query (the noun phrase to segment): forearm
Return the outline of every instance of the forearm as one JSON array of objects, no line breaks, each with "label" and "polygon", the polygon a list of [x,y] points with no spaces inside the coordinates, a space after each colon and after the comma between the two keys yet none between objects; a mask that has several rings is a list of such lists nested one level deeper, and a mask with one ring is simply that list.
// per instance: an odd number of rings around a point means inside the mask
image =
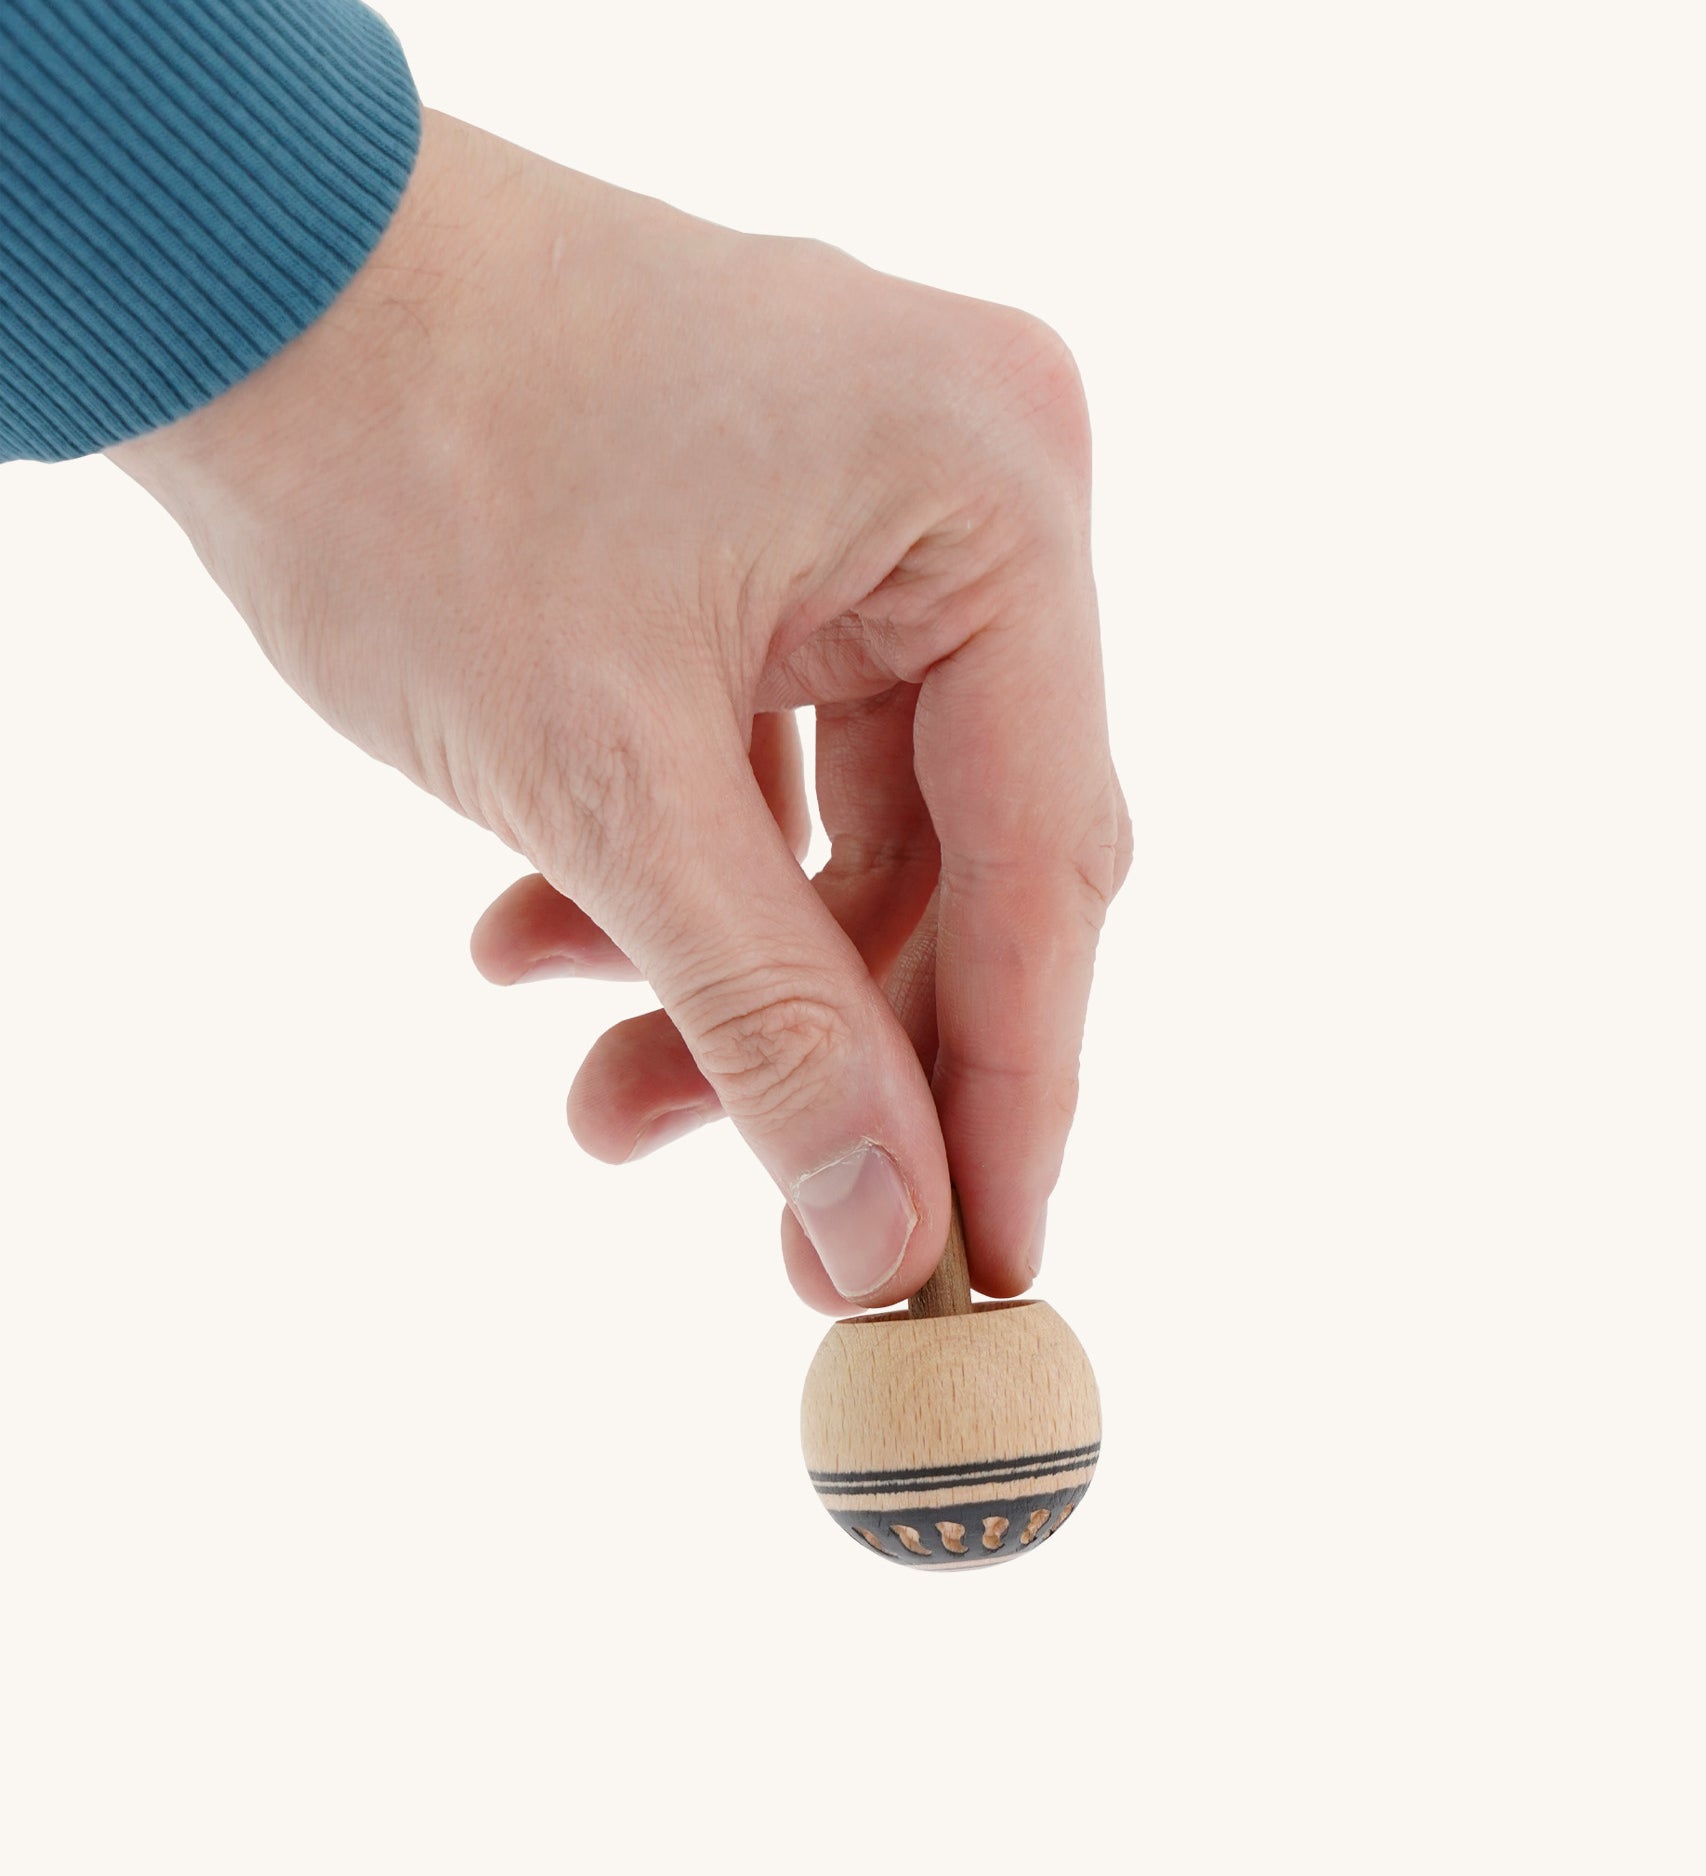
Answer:
[{"label": "forearm", "polygon": [[73,458],[176,420],[247,376],[313,322],[357,272],[387,226],[415,162],[420,114],[404,57],[383,21],[354,0],[0,0],[0,460]]}]

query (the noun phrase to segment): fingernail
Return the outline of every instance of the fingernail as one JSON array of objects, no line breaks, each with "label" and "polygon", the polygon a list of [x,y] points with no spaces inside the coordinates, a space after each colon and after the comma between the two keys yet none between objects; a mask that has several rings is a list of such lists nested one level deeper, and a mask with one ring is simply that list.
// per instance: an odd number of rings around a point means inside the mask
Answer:
[{"label": "fingernail", "polygon": [[511,981],[518,984],[573,977],[583,974],[575,957],[559,955],[540,959]]},{"label": "fingernail", "polygon": [[635,1161],[694,1131],[716,1117],[720,1110],[689,1107],[664,1111],[650,1119],[640,1131],[624,1163]]},{"label": "fingernail", "polygon": [[1033,1280],[1039,1274],[1044,1252],[1047,1218],[1046,1206],[1039,1221],[1028,1252],[1028,1263],[1030,1274]]},{"label": "fingernail", "polygon": [[575,979],[585,981],[632,981],[637,974],[624,958],[593,951],[581,955],[560,954],[538,960],[509,982],[513,985],[557,979]]},{"label": "fingernail", "polygon": [[855,1150],[803,1177],[794,1188],[794,1208],[837,1291],[848,1300],[857,1300],[878,1290],[899,1268],[918,1215],[893,1159],[874,1143],[864,1142]]}]

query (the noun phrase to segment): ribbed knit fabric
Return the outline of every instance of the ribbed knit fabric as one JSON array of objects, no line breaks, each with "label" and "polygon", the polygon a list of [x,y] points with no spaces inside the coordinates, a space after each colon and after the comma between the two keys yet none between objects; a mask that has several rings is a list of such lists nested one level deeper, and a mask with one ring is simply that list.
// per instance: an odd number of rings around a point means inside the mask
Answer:
[{"label": "ribbed knit fabric", "polygon": [[385,23],[355,0],[0,0],[0,460],[74,458],[176,420],[253,371],[313,321],[355,274],[387,225],[411,172],[419,139],[419,107],[404,57]]}]

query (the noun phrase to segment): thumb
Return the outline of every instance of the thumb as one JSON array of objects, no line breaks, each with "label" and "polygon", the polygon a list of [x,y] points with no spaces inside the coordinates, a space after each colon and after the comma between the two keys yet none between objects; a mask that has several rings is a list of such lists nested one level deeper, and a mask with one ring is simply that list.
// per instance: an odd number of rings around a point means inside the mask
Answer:
[{"label": "thumb", "polygon": [[813,890],[754,783],[743,749],[736,763],[721,753],[700,768],[693,796],[653,819],[664,850],[649,854],[643,886],[647,902],[632,919],[612,919],[612,933],[650,982],[724,1109],[778,1184],[837,1291],[850,1302],[879,1305],[909,1295],[928,1275],[946,1238],[950,1201],[946,1156],[934,1101],[912,1044],[855,946]]}]

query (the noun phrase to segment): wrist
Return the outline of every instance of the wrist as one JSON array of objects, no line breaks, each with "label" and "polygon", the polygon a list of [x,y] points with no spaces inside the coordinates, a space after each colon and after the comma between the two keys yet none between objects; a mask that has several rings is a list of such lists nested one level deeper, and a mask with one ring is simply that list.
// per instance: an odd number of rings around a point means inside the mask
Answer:
[{"label": "wrist", "polygon": [[[394,216],[365,262],[328,310],[253,373],[173,424],[111,447],[105,453],[187,525],[215,497],[274,504],[342,455],[408,398],[432,359],[446,304],[460,292],[477,264],[482,228],[467,203],[476,153],[491,170],[490,151],[508,148],[439,113],[423,111],[419,155]],[[501,192],[502,176],[486,175],[485,187]]]}]

